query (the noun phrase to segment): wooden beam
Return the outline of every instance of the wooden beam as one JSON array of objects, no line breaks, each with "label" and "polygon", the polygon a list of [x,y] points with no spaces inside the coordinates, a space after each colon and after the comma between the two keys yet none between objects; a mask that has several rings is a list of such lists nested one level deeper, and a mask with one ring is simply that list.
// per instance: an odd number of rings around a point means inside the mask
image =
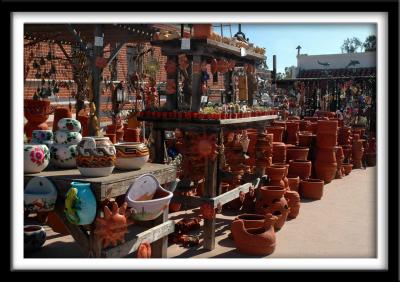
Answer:
[{"label": "wooden beam", "polygon": [[[217,159],[213,160],[209,159],[206,159],[205,164],[205,197],[210,198],[215,197],[216,195],[217,169]],[[216,219],[215,217],[211,219],[204,219],[204,248],[208,250],[213,250],[215,247],[215,227]]]},{"label": "wooden beam", "polygon": [[257,178],[254,185],[252,184],[254,183],[247,183],[235,188],[220,195],[212,198],[210,199],[213,203],[215,209],[220,203],[222,205],[227,203],[235,199],[239,198],[239,193],[242,192],[247,193],[251,187],[256,188],[254,189],[258,188],[260,182],[260,178]]},{"label": "wooden beam", "polygon": [[192,76],[192,95],[191,110],[197,113],[200,109],[201,99],[201,66],[201,56],[197,55],[195,55],[194,57],[193,55]]},{"label": "wooden beam", "polygon": [[80,36],[78,34],[76,30],[72,25],[73,24],[67,24],[65,25],[67,29],[75,39],[78,43],[82,51],[83,50],[86,54],[87,56],[91,56],[90,55],[88,51],[87,47],[84,43]]},{"label": "wooden beam", "polygon": [[122,47],[124,46],[125,42],[121,43],[118,43],[117,47],[114,49],[113,49],[111,54],[108,60],[107,61],[106,65],[105,67],[109,65],[119,53]]}]

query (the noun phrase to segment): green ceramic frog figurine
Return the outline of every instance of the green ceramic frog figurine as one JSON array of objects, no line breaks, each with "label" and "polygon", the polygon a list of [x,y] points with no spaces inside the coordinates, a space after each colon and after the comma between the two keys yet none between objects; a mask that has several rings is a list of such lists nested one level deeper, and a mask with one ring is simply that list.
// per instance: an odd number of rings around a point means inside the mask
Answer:
[{"label": "green ceramic frog figurine", "polygon": [[74,188],[72,188],[67,192],[65,202],[65,207],[64,211],[67,218],[71,223],[75,224],[79,224],[80,220],[80,219],[77,213],[77,210],[80,210],[80,203],[79,199],[77,195],[78,193],[78,189]]}]

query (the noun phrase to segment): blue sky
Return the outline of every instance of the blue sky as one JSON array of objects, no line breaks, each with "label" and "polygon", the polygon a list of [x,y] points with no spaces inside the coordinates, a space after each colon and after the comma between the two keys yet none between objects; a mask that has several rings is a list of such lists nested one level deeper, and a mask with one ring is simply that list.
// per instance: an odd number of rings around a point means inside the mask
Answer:
[{"label": "blue sky", "polygon": [[[296,48],[299,44],[302,48],[301,53],[310,55],[329,54],[334,54],[341,53],[341,46],[346,38],[358,37],[363,43],[368,35],[376,35],[376,26],[373,24],[352,24],[242,24],[242,31],[250,41],[257,46],[266,48],[267,62],[268,67],[272,70],[272,56],[277,55],[277,72],[284,72],[284,68],[297,64],[296,56],[297,52]],[[238,25],[231,24],[232,36],[238,31]],[[229,27],[223,27],[224,36],[230,36]],[[220,33],[220,28],[213,27],[215,32]]]}]

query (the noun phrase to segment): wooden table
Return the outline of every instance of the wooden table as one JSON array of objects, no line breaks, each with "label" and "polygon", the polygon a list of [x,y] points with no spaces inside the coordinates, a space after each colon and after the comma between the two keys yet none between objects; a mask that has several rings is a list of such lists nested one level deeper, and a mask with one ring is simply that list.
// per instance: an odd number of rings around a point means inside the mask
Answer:
[{"label": "wooden table", "polygon": [[[265,128],[269,125],[271,121],[277,119],[276,115],[220,120],[204,120],[188,121],[180,120],[148,118],[139,117],[138,119],[143,121],[152,122],[152,128],[154,136],[156,149],[155,163],[164,163],[164,150],[165,130],[173,130],[177,127],[183,131],[197,131],[213,133],[217,134],[217,145],[220,146],[223,144],[223,130],[236,130],[250,128],[256,128],[260,132],[265,132]],[[239,197],[240,192],[247,193],[252,186],[257,186],[260,179],[256,179],[251,183],[246,183],[234,189],[222,194],[219,188],[221,179],[222,172],[218,169],[221,157],[223,153],[219,152],[218,157],[214,160],[206,158],[205,163],[205,193],[203,197],[181,196],[174,196],[172,201],[182,203],[188,206],[197,207],[204,203],[209,203],[211,207],[216,208],[218,204],[222,205]],[[204,248],[210,250],[215,249],[215,219],[204,219]]]},{"label": "wooden table", "polygon": [[91,188],[97,201],[97,216],[102,212],[99,207],[102,202],[107,199],[125,195],[133,181],[140,176],[148,173],[154,175],[161,184],[171,183],[176,180],[176,171],[175,167],[167,165],[151,163],[147,163],[142,169],[134,171],[120,171],[115,168],[113,173],[106,177],[101,177],[93,178],[82,176],[78,169],[58,170],[50,168],[38,174],[24,174],[24,181],[25,185],[32,177],[41,176],[47,177],[55,184],[58,191],[58,197],[56,203],[55,212],[66,227],[75,240],[82,248],[85,254],[89,257],[110,257],[117,258],[124,257],[135,252],[142,241],[146,241],[152,245],[152,257],[167,257],[168,235],[174,231],[174,222],[168,219],[168,209],[158,218],[152,221],[131,225],[128,232],[125,237],[125,243],[119,245],[115,247],[103,249],[96,244],[93,237],[94,223],[87,225],[75,225],[70,223],[66,218],[64,214],[64,205],[65,195],[70,187],[71,182],[76,181],[91,183]]}]

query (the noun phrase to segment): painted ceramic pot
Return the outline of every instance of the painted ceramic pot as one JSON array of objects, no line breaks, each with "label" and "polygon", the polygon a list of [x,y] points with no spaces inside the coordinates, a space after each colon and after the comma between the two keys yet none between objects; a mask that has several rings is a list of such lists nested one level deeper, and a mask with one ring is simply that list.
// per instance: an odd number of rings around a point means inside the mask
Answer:
[{"label": "painted ceramic pot", "polygon": [[91,223],[94,221],[96,214],[96,200],[94,195],[90,187],[90,183],[71,182],[71,187],[66,194],[65,201],[65,207],[64,212],[68,221],[74,224],[79,225],[86,225]]},{"label": "painted ceramic pot", "polygon": [[38,225],[25,225],[24,228],[24,251],[29,252],[33,252],[38,250],[42,247],[46,240],[46,232],[44,228],[42,226]]},{"label": "painted ceramic pot", "polygon": [[349,175],[352,169],[353,165],[354,164],[348,163],[343,163],[342,166],[344,169],[344,171],[345,175]]},{"label": "painted ceramic pot", "polygon": [[81,130],[81,124],[78,120],[71,118],[63,118],[58,121],[58,130],[66,131],[79,132],[80,134]]},{"label": "painted ceramic pot", "polygon": [[130,187],[126,195],[125,200],[132,209],[132,219],[140,221],[146,221],[153,220],[157,218],[162,214],[164,210],[168,208],[170,201],[173,195],[173,193],[161,187],[157,179],[152,175],[146,174],[137,178]]},{"label": "painted ceramic pot", "polygon": [[111,174],[115,166],[116,156],[116,152],[115,147],[109,139],[108,137],[83,137],[81,141],[77,146],[77,155],[76,160],[77,166],[81,174],[85,176],[94,177],[98,177],[107,176]]},{"label": "painted ceramic pot", "polygon": [[314,199],[318,200],[322,198],[323,195],[324,181],[319,179],[309,179],[307,180],[301,180],[300,184],[300,188],[299,190],[301,197],[305,198]]},{"label": "painted ceramic pot", "polygon": [[309,148],[305,147],[288,147],[286,150],[286,161],[288,162],[291,160],[307,160],[308,158],[308,156]]},{"label": "painted ceramic pot", "polygon": [[76,168],[77,145],[69,145],[57,144],[53,144],[50,149],[51,161],[51,163],[55,166],[59,168]]},{"label": "painted ceramic pot", "polygon": [[42,171],[48,166],[50,159],[50,152],[47,146],[46,145],[42,145],[26,144],[28,145],[24,145],[24,173],[38,173]]},{"label": "painted ceramic pot", "polygon": [[28,182],[24,191],[24,206],[26,211],[35,212],[44,212],[53,210],[54,208],[57,197],[57,190],[54,184],[50,180],[45,177],[34,177]]},{"label": "painted ceramic pot", "polygon": [[134,142],[128,142],[124,143],[119,143],[115,144],[116,152],[116,168],[123,170],[130,170],[139,169],[143,167],[149,158],[149,151],[147,147],[144,143]]},{"label": "painted ceramic pot", "polygon": [[243,220],[237,220],[233,221],[231,227],[232,233],[235,243],[237,250],[241,253],[252,255],[261,255],[263,256],[268,255],[274,252],[276,244],[276,240],[274,228],[274,225],[277,220],[275,216],[268,214],[265,218],[263,227],[255,228],[246,228]]},{"label": "painted ceramic pot", "polygon": [[32,136],[31,143],[34,144],[45,144],[44,142],[54,141],[53,140],[53,132],[50,130],[33,130],[32,132]]},{"label": "painted ceramic pot", "polygon": [[291,160],[289,163],[289,174],[295,176],[299,176],[301,180],[302,179],[306,179],[310,177],[311,173],[312,164],[311,161],[305,160]]},{"label": "painted ceramic pot", "polygon": [[79,132],[60,130],[59,130],[54,133],[54,138],[56,143],[60,144],[69,145],[76,145],[82,140],[82,136]]},{"label": "painted ceramic pot", "polygon": [[331,163],[316,161],[315,164],[315,170],[316,176],[317,178],[322,180],[326,183],[330,183],[333,179],[335,179],[337,168],[337,163]]}]

